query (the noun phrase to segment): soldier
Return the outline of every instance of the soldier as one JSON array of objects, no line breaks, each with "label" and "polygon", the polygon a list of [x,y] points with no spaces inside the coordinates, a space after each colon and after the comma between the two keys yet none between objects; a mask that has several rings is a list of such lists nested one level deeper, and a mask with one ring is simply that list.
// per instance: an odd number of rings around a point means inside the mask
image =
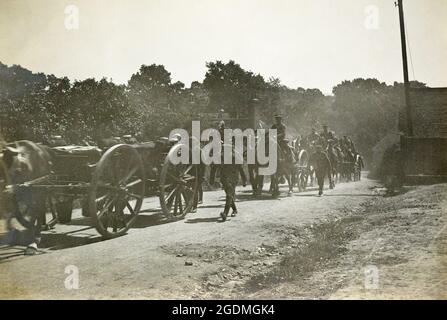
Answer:
[{"label": "soldier", "polygon": [[218,130],[220,134],[221,138],[221,141],[224,141],[224,130],[226,129],[226,125],[224,121],[223,120],[219,122],[218,126]]},{"label": "soldier", "polygon": [[282,122],[282,116],[278,114],[274,115],[275,122],[272,126],[271,129],[276,129],[277,131],[277,142],[280,147],[284,152],[286,156],[290,158],[292,156],[291,151],[286,139],[286,127]]},{"label": "soldier", "polygon": [[281,141],[285,139],[286,129],[285,125],[282,122],[282,116],[279,114],[275,114],[274,116],[275,122],[271,128],[272,129],[276,129],[277,131],[277,137],[278,141]]},{"label": "soldier", "polygon": [[[222,120],[221,120],[218,125],[218,130],[220,134],[222,143],[225,143],[224,138],[224,130],[227,129],[225,122]],[[244,186],[245,188],[247,179],[242,165],[238,165],[239,174],[240,174],[242,181],[243,186]],[[215,175],[216,173],[216,166],[212,166],[211,168],[212,172],[211,175]],[[233,137],[232,139],[233,147],[235,142],[235,137]]]},{"label": "soldier", "polygon": [[318,141],[319,141],[320,137],[317,133],[315,128],[313,128],[312,127],[311,132],[307,137],[307,144],[309,145],[313,144]]},{"label": "soldier", "polygon": [[350,143],[350,147],[351,151],[355,154],[357,154],[357,152],[354,142],[350,139],[349,138]]},{"label": "soldier", "polygon": [[327,125],[323,125],[323,130],[321,134],[320,133],[320,137],[321,137],[327,141],[329,138],[330,140],[330,130],[329,132],[328,127]]},{"label": "soldier", "polygon": [[323,147],[323,149],[327,148],[329,141],[334,139],[334,132],[333,132],[329,130],[327,125],[323,125],[323,130],[320,134],[320,140]]},{"label": "soldier", "polygon": [[[219,168],[220,177],[220,181],[225,192],[226,196],[224,211],[220,213],[220,215],[223,221],[226,221],[230,208],[232,209],[231,217],[236,216],[238,212],[235,203],[235,189],[237,185],[239,178],[241,174],[242,166],[235,163],[235,156],[234,145],[233,147],[233,158],[232,164],[227,164],[223,163],[223,151],[222,154],[222,164],[215,166]],[[211,173],[210,182],[212,184],[214,184],[215,175],[215,171]],[[243,176],[243,185],[247,184]]]},{"label": "soldier", "polygon": [[350,152],[355,154],[357,152],[354,144],[350,137],[346,136],[343,136],[342,143],[342,145],[344,152]]},{"label": "soldier", "polygon": [[319,196],[323,195],[324,180],[327,174],[329,178],[330,188],[333,188],[332,174],[332,169],[330,161],[327,155],[323,150],[322,145],[316,145],[316,152],[312,154],[309,160],[308,165],[308,169],[310,169],[310,166],[313,166],[316,176],[319,187]]}]

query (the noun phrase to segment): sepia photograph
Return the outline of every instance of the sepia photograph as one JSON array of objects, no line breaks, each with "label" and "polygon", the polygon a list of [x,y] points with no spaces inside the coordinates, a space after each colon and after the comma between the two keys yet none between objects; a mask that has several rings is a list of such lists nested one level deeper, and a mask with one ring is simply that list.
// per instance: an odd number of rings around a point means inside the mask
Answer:
[{"label": "sepia photograph", "polygon": [[447,0],[0,0],[0,300],[170,300],[163,311],[166,317],[262,316],[279,317],[282,301],[317,300],[446,300],[447,290]]}]

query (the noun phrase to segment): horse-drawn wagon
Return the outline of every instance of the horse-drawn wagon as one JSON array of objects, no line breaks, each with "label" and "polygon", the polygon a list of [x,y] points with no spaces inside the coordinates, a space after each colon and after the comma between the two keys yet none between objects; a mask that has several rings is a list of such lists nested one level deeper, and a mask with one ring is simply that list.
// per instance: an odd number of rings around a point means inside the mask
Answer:
[{"label": "horse-drawn wagon", "polygon": [[[145,200],[145,209],[161,211],[168,219],[178,219],[184,217],[192,208],[194,196],[197,189],[197,169],[195,165],[173,164],[170,155],[181,152],[180,145],[164,139],[153,142],[131,144],[116,144],[103,151],[95,146],[60,146],[51,148],[28,141],[19,141],[8,144],[3,153],[2,165],[7,184],[4,192],[9,193],[12,213],[25,228],[33,228],[45,222],[46,214],[50,212],[53,218],[46,225],[51,226],[58,222],[66,223],[71,220],[72,211],[75,203],[82,207],[82,215],[91,218],[93,224],[99,233],[106,238],[110,238],[122,235],[133,225]],[[154,198],[159,197],[158,205]],[[151,197],[147,202],[144,197]]]}]

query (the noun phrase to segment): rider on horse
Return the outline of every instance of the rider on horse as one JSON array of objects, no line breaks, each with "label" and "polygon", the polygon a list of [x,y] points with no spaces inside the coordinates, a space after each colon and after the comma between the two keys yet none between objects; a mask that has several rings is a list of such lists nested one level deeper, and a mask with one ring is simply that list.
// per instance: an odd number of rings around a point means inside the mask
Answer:
[{"label": "rider on horse", "polygon": [[288,144],[288,140],[286,138],[286,127],[282,122],[282,117],[279,113],[274,115],[275,122],[272,126],[271,129],[276,129],[277,131],[277,142],[279,146],[283,152],[285,157],[289,159],[293,159],[292,151],[289,146]]},{"label": "rider on horse", "polygon": [[315,144],[316,143],[320,140],[320,137],[316,131],[316,129],[312,127],[311,132],[306,138],[306,141],[307,147],[311,147],[310,146]]}]

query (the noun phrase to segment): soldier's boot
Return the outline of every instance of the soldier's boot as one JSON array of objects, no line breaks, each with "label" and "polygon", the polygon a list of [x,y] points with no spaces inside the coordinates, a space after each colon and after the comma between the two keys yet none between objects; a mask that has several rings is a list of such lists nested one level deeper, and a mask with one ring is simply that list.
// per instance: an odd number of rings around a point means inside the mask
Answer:
[{"label": "soldier's boot", "polygon": [[234,194],[233,197],[231,205],[232,211],[231,216],[234,217],[236,216],[238,212],[234,201]]},{"label": "soldier's boot", "polygon": [[224,211],[220,213],[220,215],[223,221],[226,221],[227,217],[227,213]]}]

